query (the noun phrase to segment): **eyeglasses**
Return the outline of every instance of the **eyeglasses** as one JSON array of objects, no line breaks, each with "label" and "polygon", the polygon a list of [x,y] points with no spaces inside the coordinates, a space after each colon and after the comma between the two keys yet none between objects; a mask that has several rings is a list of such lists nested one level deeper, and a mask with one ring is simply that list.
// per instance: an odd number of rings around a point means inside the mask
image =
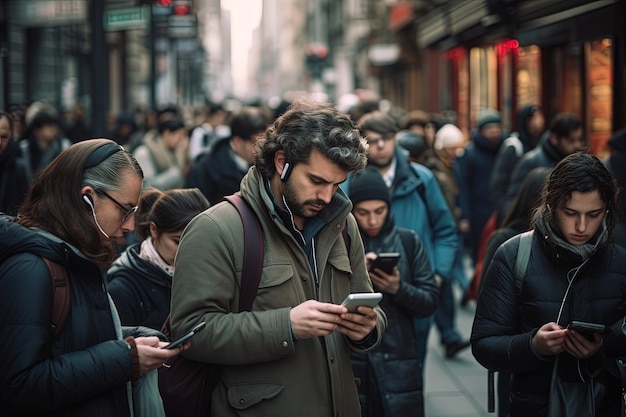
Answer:
[{"label": "eyeglasses", "polygon": [[120,203],[106,192],[101,190],[96,190],[96,192],[105,196],[113,202],[121,209],[123,213],[125,213],[123,217],[122,218],[122,223],[126,223],[130,217],[134,215],[138,209],[138,206],[135,206],[130,209],[129,209]]},{"label": "eyeglasses", "polygon": [[387,142],[395,138],[395,136],[393,133],[389,133],[378,137],[367,139],[367,144],[371,146],[378,145],[380,141]]}]

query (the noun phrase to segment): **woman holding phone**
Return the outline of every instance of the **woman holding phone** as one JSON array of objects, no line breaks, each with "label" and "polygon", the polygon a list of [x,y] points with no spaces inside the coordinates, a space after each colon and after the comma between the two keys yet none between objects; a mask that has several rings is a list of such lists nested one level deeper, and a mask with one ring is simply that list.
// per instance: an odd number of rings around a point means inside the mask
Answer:
[{"label": "woman holding phone", "polygon": [[[413,231],[396,227],[390,212],[391,197],[388,189],[378,170],[370,167],[351,179],[349,196],[353,204],[353,210],[363,242],[370,276],[375,290],[384,293],[380,305],[388,316],[388,325],[379,349],[367,354],[352,354],[352,360],[355,376],[362,381],[358,388],[362,417],[371,416],[397,417],[409,415],[424,416],[423,387],[413,319],[430,315],[436,310],[438,301],[438,290],[430,264],[421,241]],[[380,268],[373,268],[373,262],[380,253],[399,253],[397,265],[387,272]]]},{"label": "woman holding phone", "polygon": [[[487,270],[476,310],[471,339],[473,356],[487,369],[511,371],[510,416],[551,416],[560,397],[552,389],[559,380],[578,388],[590,386],[594,397],[583,400],[583,406],[594,409],[595,416],[620,416],[621,383],[615,359],[626,351],[626,337],[623,332],[626,301],[626,270],[623,265],[626,253],[623,248],[612,243],[612,233],[616,210],[617,186],[612,176],[597,157],[584,153],[575,153],[562,159],[550,173],[544,185],[541,202],[533,218],[533,231],[529,244],[530,254],[523,276],[516,276],[515,260],[524,251],[519,249],[522,234],[509,239],[497,250]],[[591,341],[583,333],[566,328],[573,320],[601,324],[611,328],[608,334],[593,331]]]},{"label": "woman holding phone", "polygon": [[[0,399],[4,416],[137,416],[139,403],[131,394],[147,374],[189,346],[171,350],[163,349],[168,343],[139,329],[122,328],[105,286],[103,268],[114,259],[113,240],[134,229],[136,205],[142,188],[142,172],[136,160],[115,142],[103,138],[77,142],[61,153],[36,177],[16,219],[5,216],[0,217],[0,375]],[[51,272],[43,258],[58,264],[67,273],[69,313],[64,323],[52,323],[52,312],[56,306]],[[53,324],[59,325],[61,332],[53,332]]]}]

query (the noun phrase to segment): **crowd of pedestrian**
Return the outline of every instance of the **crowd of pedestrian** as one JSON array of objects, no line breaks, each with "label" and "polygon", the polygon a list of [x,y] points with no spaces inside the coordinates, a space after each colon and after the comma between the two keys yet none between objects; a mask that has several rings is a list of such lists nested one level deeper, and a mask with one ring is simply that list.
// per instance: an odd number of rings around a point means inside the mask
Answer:
[{"label": "crowd of pedestrian", "polygon": [[[63,115],[44,101],[0,112],[0,313],[2,399],[10,415],[166,416],[156,380],[157,371],[175,357],[219,365],[219,377],[205,399],[212,416],[281,415],[342,416],[424,416],[425,361],[431,327],[436,327],[443,356],[450,360],[469,346],[478,362],[498,375],[498,415],[557,416],[556,383],[596,388],[595,415],[612,415],[619,407],[620,359],[625,343],[626,269],[619,263],[626,240],[623,196],[618,191],[623,184],[624,132],[619,130],[609,142],[612,152],[605,161],[589,154],[582,121],[575,115],[560,112],[546,125],[541,108],[532,104],[521,107],[515,133],[505,132],[499,111],[484,108],[470,132],[463,132],[449,116],[382,106],[380,98],[370,94],[350,103],[283,102],[277,107],[208,103],[191,112],[173,105],[142,112],[124,111],[110,118],[109,140],[92,138],[82,105]],[[262,236],[257,255],[248,253],[248,225],[238,207],[223,199],[236,193],[244,200]],[[380,304],[350,311],[341,304],[349,293],[382,293]],[[457,329],[456,310],[473,298],[477,311],[472,329]],[[249,309],[240,303],[248,291],[248,258],[257,259],[259,271]],[[566,328],[574,320],[606,325],[606,333],[586,335]],[[163,333],[166,320],[171,338],[181,337],[196,326],[205,327],[177,349],[163,349],[171,340]],[[381,253],[392,254],[396,264],[387,270],[369,268]],[[515,260],[529,251],[522,275]]]}]

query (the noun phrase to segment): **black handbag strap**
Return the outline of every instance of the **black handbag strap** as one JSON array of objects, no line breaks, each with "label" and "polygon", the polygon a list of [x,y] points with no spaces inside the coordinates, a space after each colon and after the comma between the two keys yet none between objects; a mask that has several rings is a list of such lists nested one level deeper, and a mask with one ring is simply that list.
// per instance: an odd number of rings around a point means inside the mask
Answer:
[{"label": "black handbag strap", "polygon": [[264,243],[261,227],[257,217],[247,202],[242,198],[240,192],[224,197],[224,199],[234,206],[237,210],[242,220],[244,236],[243,265],[239,303],[239,311],[250,311],[259,285],[263,265]]}]

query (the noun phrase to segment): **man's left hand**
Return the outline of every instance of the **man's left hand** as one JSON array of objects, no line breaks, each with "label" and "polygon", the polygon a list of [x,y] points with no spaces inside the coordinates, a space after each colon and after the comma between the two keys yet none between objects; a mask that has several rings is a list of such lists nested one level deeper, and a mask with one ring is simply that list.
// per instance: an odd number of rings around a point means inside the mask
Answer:
[{"label": "man's left hand", "polygon": [[356,313],[349,313],[349,312],[341,314],[341,320],[336,330],[344,334],[352,340],[356,342],[360,341],[367,337],[376,326],[377,316],[376,310],[374,308],[365,306],[359,306]]}]

